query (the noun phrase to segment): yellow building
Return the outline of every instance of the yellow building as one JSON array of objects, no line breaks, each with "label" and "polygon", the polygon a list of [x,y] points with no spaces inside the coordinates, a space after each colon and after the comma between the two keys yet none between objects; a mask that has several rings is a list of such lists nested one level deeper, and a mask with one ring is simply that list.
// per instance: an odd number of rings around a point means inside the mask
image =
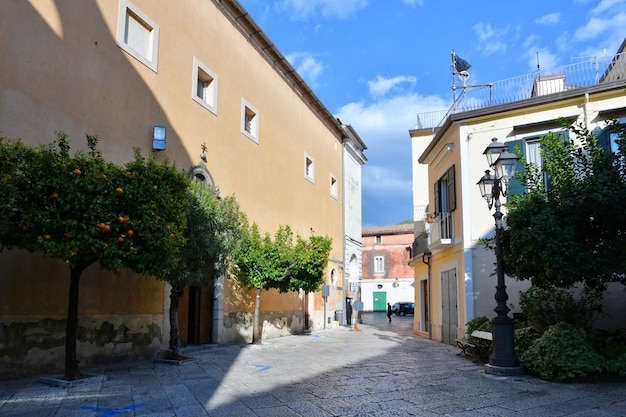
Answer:
[{"label": "yellow building", "polygon": [[[134,146],[147,154],[155,144],[158,159],[169,158],[177,166],[218,189],[222,196],[234,194],[250,220],[271,234],[283,223],[306,238],[311,233],[332,237],[333,247],[327,272],[328,304],[341,307],[343,297],[344,232],[343,157],[354,131],[334,118],[237,1],[100,0],[96,1],[35,0],[1,2],[0,30],[2,58],[0,65],[0,135],[34,145],[51,142],[57,131],[68,133],[74,150],[85,149],[85,134],[98,135],[103,158],[122,164],[132,159]],[[0,345],[0,377],[58,369],[62,361],[69,272],[63,263],[18,251],[0,253]],[[169,345],[169,289],[163,282],[126,273],[116,277],[93,266],[85,271],[80,292],[78,353],[82,365],[117,357],[146,357]],[[214,289],[191,288],[181,307],[182,340],[191,343],[251,341],[252,295],[237,287],[235,278],[220,276]],[[262,305],[263,337],[268,338],[304,331],[306,319],[309,329],[338,324],[330,320],[335,310],[326,311],[321,293],[309,295],[265,292]]]},{"label": "yellow building", "polygon": [[[419,125],[410,131],[413,149],[416,239],[413,246],[413,258],[410,264],[414,267],[416,308],[414,330],[418,334],[446,343],[454,344],[456,339],[465,337],[467,321],[479,316],[494,317],[496,284],[494,251],[486,248],[479,239],[493,237],[494,219],[476,184],[489,167],[483,153],[493,138],[507,145],[511,152],[518,145],[526,160],[541,166],[538,138],[550,132],[569,134],[558,122],[558,118],[565,118],[571,123],[583,123],[600,137],[607,137],[606,148],[611,149],[605,129],[607,119],[614,117],[626,124],[626,90],[625,41],[615,56],[578,63],[549,72],[545,71],[463,90],[450,110],[440,113],[440,123]],[[623,295],[620,287],[611,286],[603,301],[610,319],[601,324],[608,329],[623,327],[626,309],[620,299]],[[506,277],[508,297],[507,305],[512,307],[512,313],[519,312],[519,292],[528,288],[528,281],[519,282]],[[512,181],[510,193],[522,193],[521,184]],[[428,120],[433,114],[419,115],[418,120]],[[434,215],[432,223],[426,220],[427,211]]]}]

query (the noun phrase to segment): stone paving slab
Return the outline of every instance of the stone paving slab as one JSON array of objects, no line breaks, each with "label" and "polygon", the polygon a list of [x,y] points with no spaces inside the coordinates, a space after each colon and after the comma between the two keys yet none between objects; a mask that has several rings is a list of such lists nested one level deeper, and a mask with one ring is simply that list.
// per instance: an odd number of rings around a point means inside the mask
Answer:
[{"label": "stone paving slab", "polygon": [[564,384],[545,382],[529,376],[504,377],[485,374],[482,366],[457,355],[458,348],[420,338],[412,333],[412,316],[396,317],[389,324],[384,313],[365,313],[359,331],[345,327],[266,341],[261,345],[212,346],[185,348],[185,354],[195,360],[182,366],[146,361],[110,365],[83,371],[103,376],[96,382],[61,387],[44,385],[34,378],[0,382],[0,416],[82,417],[111,416],[192,417],[215,416],[355,417],[360,416],[388,417],[401,416],[501,417],[554,416],[626,417],[626,383]]}]

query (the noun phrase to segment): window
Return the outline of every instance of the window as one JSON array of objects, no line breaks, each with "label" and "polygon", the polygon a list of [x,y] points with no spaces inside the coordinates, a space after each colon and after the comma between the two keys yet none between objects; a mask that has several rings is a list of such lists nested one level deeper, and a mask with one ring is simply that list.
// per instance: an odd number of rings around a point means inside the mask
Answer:
[{"label": "window", "polygon": [[[506,143],[509,151],[515,153],[517,148],[521,153],[523,159],[528,163],[532,163],[541,173],[543,165],[543,160],[541,154],[541,148],[540,143],[541,137],[550,132],[540,134],[536,134],[517,140],[511,141]],[[524,167],[521,162],[518,162],[515,175],[510,181],[507,191],[509,195],[521,195],[526,191],[520,179],[525,175]],[[559,136],[563,140],[568,140],[568,130],[554,132],[554,134]],[[549,184],[549,177],[543,172],[543,186],[547,191]],[[541,187],[541,185],[536,186]]]},{"label": "window", "polygon": [[456,210],[456,198],[455,175],[455,167],[453,164],[446,172],[434,185],[434,208],[436,214],[447,213]]},{"label": "window", "polygon": [[259,142],[259,118],[258,111],[246,101],[247,100],[242,99],[242,119],[241,132],[247,137],[253,141],[258,144]]},{"label": "window", "polygon": [[338,182],[336,177],[334,177],[331,173],[330,178],[330,196],[336,199],[338,199]]},{"label": "window", "polygon": [[192,98],[197,102],[208,110],[217,115],[217,76],[205,65],[194,56],[193,64],[192,85]]},{"label": "window", "polygon": [[146,15],[142,12],[128,0],[120,0],[120,6],[118,18],[118,24],[116,41],[118,46],[135,58],[154,71],[157,72],[159,34],[159,26]]},{"label": "window", "polygon": [[313,183],[315,182],[315,165],[314,161],[312,157],[305,153],[304,160],[304,175],[306,179]]},{"label": "window", "polygon": [[375,256],[374,259],[374,273],[377,274],[381,274],[385,272],[384,265],[384,257],[382,256]]},{"label": "window", "polygon": [[381,235],[377,235],[376,237],[375,235],[375,243],[377,244],[381,244],[382,242],[382,237]]}]

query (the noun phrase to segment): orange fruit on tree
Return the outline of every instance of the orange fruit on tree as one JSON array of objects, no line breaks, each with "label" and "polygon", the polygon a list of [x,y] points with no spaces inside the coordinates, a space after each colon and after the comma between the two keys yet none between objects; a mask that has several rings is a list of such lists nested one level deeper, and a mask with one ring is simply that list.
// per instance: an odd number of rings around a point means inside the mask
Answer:
[{"label": "orange fruit on tree", "polygon": [[56,193],[53,193],[51,196],[52,199],[56,199],[60,196]]},{"label": "orange fruit on tree", "polygon": [[70,232],[68,232],[64,235],[69,239],[73,238],[73,234]]},{"label": "orange fruit on tree", "polygon": [[174,238],[175,235],[172,233],[171,232],[168,236],[170,237],[168,238]]},{"label": "orange fruit on tree", "polygon": [[127,233],[128,236],[131,237],[134,235],[134,231],[132,230],[128,230]]},{"label": "orange fruit on tree", "polygon": [[119,237],[118,238],[118,242],[123,243],[125,240],[125,238],[121,236]]},{"label": "orange fruit on tree", "polygon": [[105,230],[106,232],[110,231],[111,228],[110,225],[105,225],[104,231]]},{"label": "orange fruit on tree", "polygon": [[51,241],[51,235],[49,234],[45,234],[43,237],[44,239],[49,241],[50,239]]},{"label": "orange fruit on tree", "polygon": [[123,189],[120,187],[119,187],[115,189],[115,191],[117,194],[121,194],[123,193]]},{"label": "orange fruit on tree", "polygon": [[73,170],[73,172],[76,176],[80,176],[82,174],[81,170],[80,170],[77,168]]}]

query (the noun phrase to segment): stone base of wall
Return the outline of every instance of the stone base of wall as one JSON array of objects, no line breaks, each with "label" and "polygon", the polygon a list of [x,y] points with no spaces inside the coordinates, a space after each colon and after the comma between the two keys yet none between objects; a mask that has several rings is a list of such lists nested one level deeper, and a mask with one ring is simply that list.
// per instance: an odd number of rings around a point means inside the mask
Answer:
[{"label": "stone base of wall", "polygon": [[[0,327],[0,379],[8,379],[36,375],[63,373],[65,357],[65,339],[66,317],[57,317],[10,316],[1,318]],[[135,315],[131,316],[80,316],[77,343],[77,356],[81,369],[118,361],[152,358],[160,348],[162,336],[160,324],[164,321],[162,315]]]}]

